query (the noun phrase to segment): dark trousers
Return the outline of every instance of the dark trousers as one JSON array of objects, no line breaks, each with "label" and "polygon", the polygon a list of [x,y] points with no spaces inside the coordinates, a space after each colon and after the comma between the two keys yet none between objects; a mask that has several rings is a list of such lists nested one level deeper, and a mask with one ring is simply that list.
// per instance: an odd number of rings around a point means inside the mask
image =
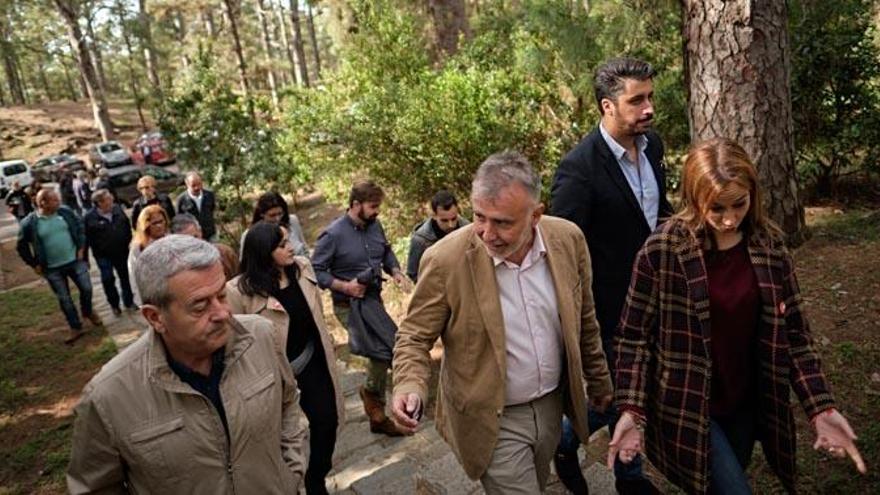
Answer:
[{"label": "dark trousers", "polygon": [[300,392],[300,405],[309,422],[309,434],[310,452],[308,466],[305,477],[306,494],[327,494],[325,479],[332,466],[332,458],[335,447],[338,420],[336,406],[335,390],[323,350],[319,341],[315,349],[315,353],[309,363],[296,378]]},{"label": "dark trousers", "polygon": [[120,296],[117,290],[114,272],[118,275],[122,292],[122,301],[126,307],[134,307],[133,295],[131,287],[127,264],[127,254],[114,258],[95,257],[96,263],[100,271],[102,285],[109,304],[113,308],[118,309],[120,304]]},{"label": "dark trousers", "polygon": [[57,298],[60,306],[71,329],[82,330],[82,323],[72,299],[68,283],[68,278],[74,282],[79,291],[80,308],[83,316],[92,315],[92,287],[87,262],[80,260],[75,261],[55,268],[47,269],[44,275]]},{"label": "dark trousers", "polygon": [[[604,412],[595,411],[591,408],[588,409],[588,431],[592,433],[607,425],[609,429],[609,435],[613,437],[614,429],[619,418],[619,414],[616,408],[612,405]],[[613,470],[616,480],[640,480],[644,478],[643,473],[641,456],[637,456],[633,461],[627,464],[621,462],[619,458],[615,458]],[[563,418],[562,433],[557,452],[576,456],[580,443],[569,419],[567,416]],[[602,343],[612,380],[614,380],[614,365],[615,361],[613,341],[613,336],[607,337],[603,336]]]}]

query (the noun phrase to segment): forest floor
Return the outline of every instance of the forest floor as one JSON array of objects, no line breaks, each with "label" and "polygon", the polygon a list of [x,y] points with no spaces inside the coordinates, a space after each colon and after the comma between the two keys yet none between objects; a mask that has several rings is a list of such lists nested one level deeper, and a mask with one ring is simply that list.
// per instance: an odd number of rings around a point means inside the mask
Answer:
[{"label": "forest floor", "polygon": [[[876,493],[880,485],[880,269],[880,207],[863,203],[859,206],[825,205],[807,208],[807,221],[813,237],[795,252],[798,274],[815,342],[840,407],[859,436],[858,444],[869,468],[869,475],[859,476],[849,462],[830,460],[812,450],[813,433],[799,408],[794,411],[798,422],[799,491],[803,493]],[[0,493],[62,493],[72,430],[72,408],[84,384],[116,350],[101,331],[93,331],[73,347],[62,345],[60,335],[66,326],[56,302],[45,283],[39,281],[14,253],[14,242],[5,242],[0,248],[0,378]],[[0,148],[3,156],[31,159],[59,151],[82,153],[89,144],[99,139],[91,127],[91,113],[85,104],[58,104],[0,110]],[[307,240],[313,245],[319,231],[343,210],[318,199],[304,200],[297,211],[305,228]],[[757,447],[751,469],[756,493],[783,493]],[[390,285],[385,295],[391,317],[400,322],[409,298]],[[325,298],[325,318],[345,358],[347,335],[333,317],[329,298]],[[113,118],[131,133],[127,145],[141,129],[123,118],[135,114],[130,108],[114,107]]]}]

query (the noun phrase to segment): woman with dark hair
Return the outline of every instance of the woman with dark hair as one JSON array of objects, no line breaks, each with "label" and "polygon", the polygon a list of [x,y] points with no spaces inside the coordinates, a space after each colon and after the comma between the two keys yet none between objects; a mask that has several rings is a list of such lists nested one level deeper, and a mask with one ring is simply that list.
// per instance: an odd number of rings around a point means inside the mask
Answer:
[{"label": "woman with dark hair", "polygon": [[227,299],[234,314],[259,314],[274,323],[277,346],[285,351],[300,390],[300,404],[309,421],[310,439],[310,457],[305,479],[306,493],[311,494],[326,494],[325,479],[331,468],[338,426],[343,423],[343,404],[341,391],[337,378],[334,345],[324,322],[319,288],[308,258],[295,256],[285,228],[275,223],[260,221],[254,224],[245,238],[242,252],[241,275],[227,282]]},{"label": "woman with dark hair", "polygon": [[629,290],[616,335],[616,403],[621,415],[609,446],[608,465],[618,456],[623,463],[631,462],[645,447],[649,460],[671,481],[689,493],[751,494],[746,471],[755,442],[760,440],[767,461],[789,493],[795,492],[795,425],[789,401],[791,389],[795,391],[817,435],[814,447],[836,457],[850,456],[862,474],[867,469],[854,443],[855,434],[837,408],[810,334],[791,257],[783,245],[781,233],[765,213],[754,165],[740,145],[726,139],[712,139],[692,146],[682,172],[682,209],[649,237],[636,259]]},{"label": "woman with dark hair", "polygon": [[[281,194],[271,191],[262,194],[257,200],[251,222],[251,226],[261,221],[279,224],[287,229],[294,252],[298,256],[309,257],[309,250],[303,235],[302,227],[297,216],[289,213],[288,204]],[[245,240],[248,230],[246,229],[242,234],[240,242],[242,253]]]}]

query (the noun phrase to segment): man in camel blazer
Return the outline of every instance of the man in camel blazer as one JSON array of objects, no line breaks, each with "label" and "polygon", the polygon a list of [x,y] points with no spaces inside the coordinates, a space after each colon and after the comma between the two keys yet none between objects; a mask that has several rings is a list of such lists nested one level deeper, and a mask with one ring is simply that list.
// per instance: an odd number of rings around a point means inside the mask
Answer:
[{"label": "man in camel blazer", "polygon": [[559,438],[562,411],[572,416],[582,440],[589,435],[579,426],[586,425],[587,394],[593,407],[607,407],[612,389],[593,306],[590,261],[583,234],[575,224],[559,218],[542,217],[543,207],[540,203],[540,180],[524,157],[512,151],[490,156],[480,167],[474,180],[472,195],[474,223],[457,230],[427,250],[419,268],[419,280],[405,318],[398,331],[394,354],[394,416],[404,429],[416,428],[428,393],[430,369],[429,351],[438,337],[444,344],[435,421],[438,429],[472,479],[479,479],[487,493],[536,493],[545,486],[552,455]]}]

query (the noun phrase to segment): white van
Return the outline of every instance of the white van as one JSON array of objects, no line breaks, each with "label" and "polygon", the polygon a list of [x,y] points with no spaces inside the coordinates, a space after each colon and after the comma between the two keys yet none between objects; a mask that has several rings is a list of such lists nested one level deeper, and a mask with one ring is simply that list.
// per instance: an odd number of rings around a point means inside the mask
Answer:
[{"label": "white van", "polygon": [[23,188],[32,184],[33,180],[30,166],[26,161],[21,160],[0,161],[0,198],[5,198],[12,187],[13,182],[18,181]]}]

